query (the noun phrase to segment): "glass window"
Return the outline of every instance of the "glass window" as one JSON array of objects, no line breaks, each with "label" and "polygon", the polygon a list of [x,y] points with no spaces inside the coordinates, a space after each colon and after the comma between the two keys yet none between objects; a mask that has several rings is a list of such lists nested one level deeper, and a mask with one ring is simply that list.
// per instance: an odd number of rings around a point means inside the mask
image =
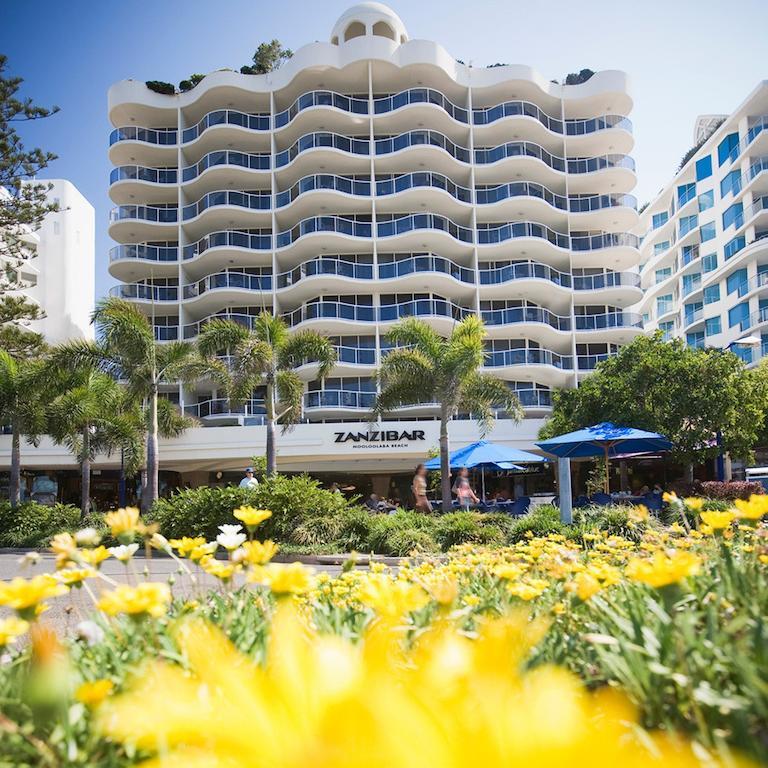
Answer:
[{"label": "glass window", "polygon": [[666,279],[672,275],[672,266],[655,270],[655,283],[657,284],[662,282]]},{"label": "glass window", "polygon": [[725,230],[732,225],[740,226],[743,221],[743,204],[740,202],[732,205],[724,211],[722,215],[723,229]]},{"label": "glass window", "polygon": [[643,313],[642,316],[642,320],[643,324],[647,324],[649,322],[650,318],[649,313]]},{"label": "glass window", "polygon": [[686,342],[688,346],[696,348],[703,348],[705,345],[705,338],[704,331],[699,331],[695,332],[686,334]]},{"label": "glass window", "polygon": [[652,218],[652,229],[656,229],[660,227],[667,222],[669,218],[669,215],[667,211],[655,214],[654,214]]},{"label": "glass window", "polygon": [[698,225],[698,214],[694,214],[686,217],[682,217],[679,221],[679,236],[682,237],[693,229]]},{"label": "glass window", "polygon": [[738,133],[732,133],[725,137],[718,145],[717,151],[718,153],[718,163],[721,167],[726,161],[735,159],[737,149],[739,142],[739,137]]},{"label": "glass window", "polygon": [[684,275],[682,280],[683,286],[683,295],[687,295],[697,288],[701,285],[701,273],[693,273]]},{"label": "glass window", "polygon": [[714,221],[702,224],[700,228],[701,242],[705,242],[715,238],[716,234],[716,226]]},{"label": "glass window", "polygon": [[666,341],[670,340],[672,337],[674,329],[674,321],[667,321],[665,322],[659,323],[659,330],[661,330],[663,335],[663,340]]},{"label": "glass window", "polygon": [[682,207],[695,196],[696,188],[695,183],[689,183],[677,187],[677,197],[678,207]]},{"label": "glass window", "polygon": [[745,238],[743,235],[736,237],[724,245],[724,255],[726,261],[745,247]]},{"label": "glass window", "polygon": [[658,296],[656,301],[657,309],[657,317],[665,314],[673,309],[673,294],[667,294],[662,296]]},{"label": "glass window", "polygon": [[714,271],[717,267],[717,253],[711,253],[703,256],[701,262],[702,272],[709,272]]},{"label": "glass window", "polygon": [[692,302],[684,304],[684,313],[685,323],[689,324],[695,321],[702,311],[703,309],[703,302],[697,301],[699,302]]},{"label": "glass window", "polygon": [[703,301],[705,305],[710,304],[716,302],[720,300],[720,288],[719,283],[711,286],[704,288],[703,293]]},{"label": "glass window", "polygon": [[696,175],[696,180],[700,181],[709,177],[712,175],[712,159],[711,155],[708,155],[700,159],[695,163]]},{"label": "glass window", "polygon": [[699,255],[699,249],[698,245],[688,245],[682,247],[682,260],[683,266],[687,265],[696,259]]},{"label": "glass window", "polygon": [[740,326],[740,330],[747,330],[749,319],[749,302],[742,302],[729,310],[728,317],[729,327]]},{"label": "glass window", "polygon": [[710,336],[719,334],[722,330],[721,323],[721,319],[719,315],[714,317],[706,319],[705,322],[705,327],[704,331],[706,336]]},{"label": "glass window", "polygon": [[736,271],[729,275],[726,280],[726,290],[727,294],[730,294],[737,290],[741,285],[747,282],[747,269],[743,268]]},{"label": "glass window", "polygon": [[714,190],[709,190],[704,192],[698,196],[698,208],[700,212],[704,211],[714,206]]},{"label": "glass window", "polygon": [[670,244],[668,240],[654,245],[654,255],[657,255],[662,252],[668,249]]},{"label": "glass window", "polygon": [[740,192],[741,188],[741,174],[739,170],[735,170],[730,172],[721,180],[720,185],[721,198],[725,198],[730,193],[736,194]]}]

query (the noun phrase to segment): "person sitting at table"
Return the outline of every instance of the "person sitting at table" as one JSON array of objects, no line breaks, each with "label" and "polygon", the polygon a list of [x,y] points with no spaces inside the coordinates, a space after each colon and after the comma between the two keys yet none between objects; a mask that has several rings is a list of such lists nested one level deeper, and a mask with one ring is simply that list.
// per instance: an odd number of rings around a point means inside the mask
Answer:
[{"label": "person sitting at table", "polygon": [[381,502],[376,494],[372,493],[366,501],[365,505],[369,510],[374,511],[378,511]]},{"label": "person sitting at table", "polygon": [[651,492],[649,486],[645,483],[640,489],[637,495],[644,496]]},{"label": "person sitting at table", "polygon": [[459,507],[463,509],[469,509],[472,504],[477,504],[479,500],[471,488],[469,481],[469,474],[467,468],[464,467],[459,470],[457,477],[452,489],[457,498]]}]

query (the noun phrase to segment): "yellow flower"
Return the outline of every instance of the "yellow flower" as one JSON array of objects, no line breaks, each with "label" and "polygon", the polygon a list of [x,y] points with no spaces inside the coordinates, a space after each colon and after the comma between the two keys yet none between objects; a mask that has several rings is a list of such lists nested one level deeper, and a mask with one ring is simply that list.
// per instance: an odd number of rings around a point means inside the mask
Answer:
[{"label": "yellow flower", "polygon": [[100,704],[112,693],[114,686],[111,680],[107,679],[101,679],[94,681],[88,681],[81,684],[77,689],[75,693],[76,700],[84,704],[90,708],[94,708]]},{"label": "yellow flower", "polygon": [[730,527],[736,516],[736,514],[730,511],[710,511],[708,512],[701,512],[700,516],[703,523],[713,530],[715,531],[724,529]]},{"label": "yellow flower", "polygon": [[202,536],[193,538],[184,536],[180,539],[171,539],[169,543],[175,549],[176,549],[180,557],[187,557],[198,547],[206,543],[206,539]]},{"label": "yellow flower", "polygon": [[241,548],[243,552],[241,560],[252,565],[264,565],[270,561],[278,551],[279,547],[271,540],[267,540],[263,542],[253,541],[243,543]]},{"label": "yellow flower", "polygon": [[221,561],[211,557],[200,562],[200,565],[206,573],[219,579],[223,582],[228,582],[232,577],[238,567],[233,563],[228,561]]},{"label": "yellow flower", "polygon": [[50,548],[56,556],[57,567],[63,567],[73,556],[77,549],[77,544],[73,535],[67,532],[63,532],[55,535],[51,540]]},{"label": "yellow flower", "polygon": [[749,520],[758,520],[768,513],[768,495],[764,494],[756,495],[753,494],[748,501],[739,499],[735,500],[734,504],[737,510],[737,517]]},{"label": "yellow flower", "polygon": [[689,576],[695,575],[700,571],[701,559],[696,555],[687,551],[674,551],[669,555],[659,550],[652,559],[632,558],[627,565],[625,573],[629,579],[657,588],[676,583]]},{"label": "yellow flower", "polygon": [[548,585],[547,581],[539,580],[530,580],[522,582],[512,583],[508,585],[507,590],[512,595],[520,598],[525,601],[529,601],[541,595]]},{"label": "yellow flower", "polygon": [[204,543],[197,546],[192,549],[189,554],[189,559],[195,562],[199,562],[208,557],[212,556],[218,547],[218,543],[214,541],[212,542]]},{"label": "yellow flower", "polygon": [[574,580],[567,585],[568,591],[575,593],[581,601],[585,602],[602,589],[600,582],[592,575],[585,572],[577,574]]},{"label": "yellow flower", "polygon": [[242,506],[233,511],[234,517],[239,520],[250,529],[254,528],[264,521],[272,516],[271,510],[258,509],[248,506]]},{"label": "yellow flower", "polygon": [[59,583],[52,574],[40,574],[28,580],[17,577],[8,582],[0,582],[0,606],[5,606],[14,610],[24,619],[32,619],[36,614],[36,609],[44,600],[64,594],[69,590],[66,586]]},{"label": "yellow flower", "polygon": [[705,501],[704,499],[697,497],[686,497],[684,500],[685,505],[692,511],[700,511],[702,508]]},{"label": "yellow flower", "polygon": [[469,593],[463,597],[463,602],[466,606],[471,607],[476,607],[480,602],[480,598],[478,595]]},{"label": "yellow flower", "polygon": [[138,508],[132,507],[121,508],[114,512],[107,513],[105,516],[105,522],[110,527],[112,535],[116,537],[125,537],[132,536],[139,528],[140,523],[139,518],[140,513]]},{"label": "yellow flower", "polygon": [[272,564],[260,569],[259,580],[268,585],[273,593],[277,596],[298,595],[308,592],[313,586],[313,572],[298,562],[285,565]]},{"label": "yellow flower", "polygon": [[446,606],[453,604],[458,594],[458,584],[455,578],[445,577],[439,577],[430,580],[425,586],[429,594],[438,604]]},{"label": "yellow flower", "polygon": [[644,522],[648,520],[650,516],[648,508],[644,504],[640,504],[630,509],[629,516],[630,521],[635,522]]},{"label": "yellow flower", "polygon": [[565,613],[567,609],[565,603],[561,602],[557,602],[552,607],[552,612],[556,615],[561,615]]},{"label": "yellow flower", "polygon": [[239,652],[220,630],[194,618],[185,622],[176,635],[183,666],[157,660],[136,680],[130,692],[107,699],[95,718],[102,736],[156,753],[154,767],[263,765],[278,768],[312,765],[334,768],[374,762],[375,766],[462,768],[469,766],[556,766],[582,764],[597,768],[639,768],[657,763],[672,768],[692,768],[699,765],[691,749],[667,736],[636,736],[631,709],[618,694],[590,694],[577,679],[564,671],[544,667],[521,674],[521,660],[539,636],[524,616],[479,622],[476,639],[437,629],[416,640],[412,649],[393,654],[379,634],[399,638],[397,628],[382,629],[356,644],[342,637],[320,636],[284,605],[277,612],[269,638],[265,664],[257,664]]},{"label": "yellow flower", "polygon": [[15,616],[9,616],[4,619],[0,620],[0,649],[1,649],[13,643],[22,635],[28,631],[29,627],[29,623]]},{"label": "yellow flower", "polygon": [[157,618],[165,615],[171,600],[171,593],[167,584],[154,582],[144,582],[135,587],[127,585],[120,585],[113,590],[104,592],[98,603],[98,608],[107,614],[112,616],[123,613],[138,617],[148,615]]},{"label": "yellow flower", "polygon": [[418,584],[400,579],[393,579],[383,574],[370,576],[362,585],[358,596],[360,601],[365,605],[373,609],[380,615],[392,619],[400,618],[405,614],[423,607],[428,603],[429,597],[423,588]]},{"label": "yellow flower", "polygon": [[69,586],[80,586],[85,579],[96,576],[96,571],[89,565],[84,567],[70,567],[59,571],[56,575],[60,582]]},{"label": "yellow flower", "polygon": [[680,501],[675,492],[664,492],[662,497],[664,502],[669,503],[675,503]]},{"label": "yellow flower", "polygon": [[83,549],[78,551],[77,558],[80,561],[93,566],[97,566],[102,562],[110,557],[110,552],[105,546],[101,545],[92,549]]}]

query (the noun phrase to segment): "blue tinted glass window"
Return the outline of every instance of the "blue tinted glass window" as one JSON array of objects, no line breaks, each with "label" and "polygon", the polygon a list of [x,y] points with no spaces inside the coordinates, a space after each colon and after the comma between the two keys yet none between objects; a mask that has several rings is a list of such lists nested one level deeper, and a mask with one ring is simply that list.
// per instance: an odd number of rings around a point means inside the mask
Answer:
[{"label": "blue tinted glass window", "polygon": [[699,348],[703,348],[705,344],[705,340],[704,331],[697,331],[699,332],[687,333],[686,336],[686,342],[690,347]]},{"label": "blue tinted glass window", "polygon": [[721,319],[719,315],[712,318],[705,319],[705,335],[708,336],[715,335],[721,333],[722,328],[721,325]]},{"label": "blue tinted glass window", "polygon": [[657,315],[662,315],[672,310],[673,304],[673,295],[671,294],[661,296],[657,297]]},{"label": "blue tinted glass window", "polygon": [[659,330],[661,330],[663,335],[663,340],[666,341],[670,340],[672,337],[674,329],[674,321],[667,321],[665,322],[659,323]]},{"label": "blue tinted glass window", "polygon": [[715,238],[716,234],[716,226],[714,221],[702,224],[700,228],[701,242],[703,243]]},{"label": "blue tinted glass window", "polygon": [[717,149],[718,155],[718,163],[721,167],[727,160],[732,159],[731,154],[738,145],[739,141],[738,133],[732,133],[725,137],[719,144]]},{"label": "blue tinted glass window", "polygon": [[737,194],[741,189],[741,175],[740,171],[736,170],[730,172],[721,180],[720,185],[721,198],[725,198],[730,193]]},{"label": "blue tinted glass window", "polygon": [[696,178],[698,182],[709,177],[712,175],[712,160],[711,155],[707,155],[696,162],[695,169],[696,167]]},{"label": "blue tinted glass window", "polygon": [[705,305],[719,301],[720,297],[720,288],[719,283],[711,286],[706,287],[703,292],[703,301]]},{"label": "blue tinted glass window", "polygon": [[741,330],[745,330],[748,326],[749,310],[749,302],[742,302],[729,310],[728,317],[729,327],[733,327],[739,325]]},{"label": "blue tinted glass window", "polygon": [[714,190],[709,190],[704,192],[698,196],[698,208],[700,212],[704,211],[714,206]]},{"label": "blue tinted glass window", "polygon": [[683,295],[686,295],[700,286],[701,282],[701,273],[692,273],[683,276]]},{"label": "blue tinted glass window", "polygon": [[689,324],[697,319],[703,309],[703,302],[698,301],[684,304],[684,315],[686,324]]},{"label": "blue tinted glass window", "polygon": [[652,228],[654,229],[658,228],[668,221],[669,216],[668,212],[665,211],[660,213],[654,214],[652,218]]},{"label": "blue tinted glass window", "polygon": [[730,294],[737,290],[741,285],[747,281],[747,269],[743,268],[736,271],[728,276],[726,280],[726,290],[727,294]]},{"label": "blue tinted glass window", "polygon": [[743,235],[735,237],[724,246],[724,255],[726,261],[745,247],[745,238]]},{"label": "blue tinted glass window", "polygon": [[696,186],[695,183],[689,183],[677,187],[677,195],[678,207],[681,207],[691,200],[692,200],[695,195],[695,190]]},{"label": "blue tinted glass window", "polygon": [[682,217],[679,221],[679,236],[682,237],[696,227],[698,223],[698,215],[696,214],[690,215],[692,216]]},{"label": "blue tinted glass window", "polygon": [[714,271],[717,267],[717,253],[711,253],[703,256],[701,262],[702,272],[709,272]]},{"label": "blue tinted glass window", "polygon": [[654,256],[668,249],[670,244],[668,240],[654,245]]},{"label": "blue tinted glass window", "polygon": [[696,259],[699,255],[699,249],[698,245],[690,245],[682,247],[682,260],[683,266],[687,265]]},{"label": "blue tinted glass window", "polygon": [[725,230],[732,225],[740,226],[743,220],[742,214],[743,210],[743,204],[740,202],[732,205],[724,211],[722,215],[723,229]]},{"label": "blue tinted glass window", "polygon": [[672,275],[672,267],[667,267],[655,270],[655,283],[657,284],[663,281]]}]

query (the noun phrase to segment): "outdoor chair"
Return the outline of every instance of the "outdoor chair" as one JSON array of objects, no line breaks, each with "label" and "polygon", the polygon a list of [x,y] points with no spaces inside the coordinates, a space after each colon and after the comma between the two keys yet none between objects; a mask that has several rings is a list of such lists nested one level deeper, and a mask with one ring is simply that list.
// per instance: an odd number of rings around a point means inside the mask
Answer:
[{"label": "outdoor chair", "polygon": [[608,494],[601,492],[599,492],[594,494],[590,497],[590,501],[594,504],[598,505],[603,506],[609,505],[613,503],[612,497]]},{"label": "outdoor chair", "polygon": [[530,505],[530,497],[524,496],[515,499],[507,511],[511,516],[522,516],[528,512]]},{"label": "outdoor chair", "polygon": [[578,495],[574,501],[572,506],[575,508],[580,508],[584,507],[589,506],[590,502],[589,498],[585,495]]}]

